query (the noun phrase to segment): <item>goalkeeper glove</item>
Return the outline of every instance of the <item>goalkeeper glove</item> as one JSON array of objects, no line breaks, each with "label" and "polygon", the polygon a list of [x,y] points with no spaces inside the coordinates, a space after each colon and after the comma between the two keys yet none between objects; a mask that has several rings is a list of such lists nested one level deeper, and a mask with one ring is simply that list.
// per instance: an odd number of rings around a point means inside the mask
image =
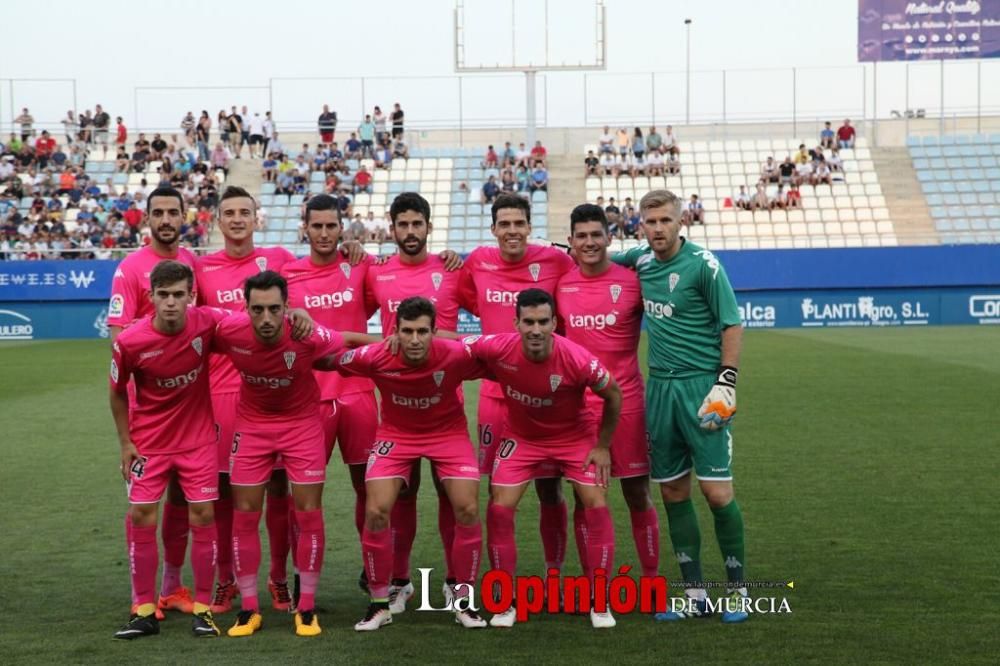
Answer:
[{"label": "goalkeeper glove", "polygon": [[706,396],[697,414],[700,419],[700,427],[709,430],[716,430],[731,423],[736,413],[736,399],[735,388],[738,372],[737,368],[722,365],[716,382]]}]

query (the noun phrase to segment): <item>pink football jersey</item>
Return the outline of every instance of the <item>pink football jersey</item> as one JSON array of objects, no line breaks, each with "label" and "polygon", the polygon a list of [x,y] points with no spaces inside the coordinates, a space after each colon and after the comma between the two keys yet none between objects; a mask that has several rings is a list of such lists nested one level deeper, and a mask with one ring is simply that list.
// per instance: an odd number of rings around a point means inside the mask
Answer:
[{"label": "pink football jersey", "polygon": [[150,286],[150,273],[157,264],[165,260],[175,260],[194,268],[196,260],[193,254],[185,248],[178,248],[177,254],[173,256],[160,255],[149,245],[125,257],[119,265],[115,272],[112,283],[112,293],[109,304],[107,322],[109,326],[125,327],[140,318],[154,314],[154,309],[149,296]]},{"label": "pink football jersey", "polygon": [[434,338],[428,361],[417,367],[406,364],[402,359],[402,353],[392,356],[383,343],[365,346],[339,354],[337,365],[338,372],[348,375],[372,378],[380,391],[381,399],[381,420],[380,431],[389,431],[403,439],[450,433],[460,433],[467,438],[468,430],[460,390],[463,381],[480,378],[485,371],[485,366],[473,357],[468,348],[460,341]]},{"label": "pink football jersey", "polygon": [[430,255],[423,264],[411,265],[402,263],[397,254],[383,264],[372,266],[366,279],[366,300],[379,305],[383,336],[395,330],[396,310],[401,302],[409,297],[422,296],[434,303],[437,312],[436,325],[439,330],[457,331],[459,305],[457,296],[459,271],[448,272],[444,266],[444,261],[435,255]]},{"label": "pink football jersey", "polygon": [[497,381],[507,406],[506,426],[513,435],[533,441],[554,444],[578,442],[580,438],[580,418],[585,408],[585,389],[601,390],[610,383],[610,375],[598,359],[584,348],[558,335],[554,335],[553,351],[545,361],[537,362],[529,360],[523,352],[521,336],[517,333],[476,336],[463,339],[475,357],[484,362]]},{"label": "pink football jersey", "polygon": [[[266,270],[279,271],[283,265],[296,259],[289,251],[280,247],[254,248],[253,252],[243,257],[235,258],[228,255],[225,250],[198,258],[195,265],[199,303],[236,311],[244,310],[244,284],[247,278]],[[238,392],[240,388],[240,378],[228,357],[220,354],[213,354],[210,359],[210,389],[213,394]]]},{"label": "pink football jersey", "polygon": [[[367,333],[367,321],[377,308],[376,304],[368,303],[365,297],[365,278],[373,261],[369,254],[356,266],[351,266],[347,259],[338,255],[336,260],[326,265],[317,265],[308,257],[285,264],[280,272],[288,281],[290,307],[306,309],[316,323],[332,330]],[[322,400],[332,400],[348,394],[373,391],[375,385],[367,378],[345,377],[336,372],[316,371],[316,379],[319,384]]]},{"label": "pink football jersey", "polygon": [[214,308],[194,307],[187,310],[185,328],[174,336],[162,333],[153,328],[152,317],[144,317],[123,331],[114,342],[110,376],[111,387],[120,394],[126,395],[130,377],[135,379],[136,401],[131,407],[129,417],[130,438],[141,453],[174,453],[216,443],[216,434],[209,392],[207,361],[217,325],[228,313]]},{"label": "pink football jersey", "polygon": [[[462,269],[459,282],[459,304],[479,317],[483,334],[500,334],[514,331],[515,309],[517,294],[524,289],[537,288],[547,291],[555,297],[556,286],[560,278],[575,267],[573,260],[563,251],[553,247],[529,245],[524,256],[520,261],[511,263],[504,260],[499,248],[483,246],[476,249],[468,256]],[[501,391],[493,381],[483,381],[481,394],[496,397],[501,397]]]},{"label": "pink football jersey", "polygon": [[237,414],[239,419],[273,426],[276,421],[283,422],[318,417],[319,389],[314,376],[312,365],[314,361],[343,349],[343,337],[338,333],[317,325],[309,338],[297,341],[291,338],[291,322],[286,319],[282,336],[276,344],[266,345],[256,338],[248,313],[238,313],[224,320],[219,324],[214,341],[214,350],[228,355],[242,379]]},{"label": "pink football jersey", "polygon": [[[624,405],[642,404],[644,387],[638,361],[638,349],[643,312],[643,304],[639,280],[634,272],[612,263],[610,268],[600,276],[586,277],[577,266],[560,280],[555,294],[559,319],[564,329],[567,338],[590,351],[608,368],[623,392]],[[589,399],[600,402],[600,398],[589,393]]]}]

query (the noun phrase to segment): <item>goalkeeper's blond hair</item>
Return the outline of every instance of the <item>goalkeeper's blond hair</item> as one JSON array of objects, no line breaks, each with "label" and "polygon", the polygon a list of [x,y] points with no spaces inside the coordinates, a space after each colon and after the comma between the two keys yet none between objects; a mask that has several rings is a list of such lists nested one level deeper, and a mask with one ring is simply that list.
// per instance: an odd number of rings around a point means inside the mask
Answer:
[{"label": "goalkeeper's blond hair", "polygon": [[665,206],[673,206],[678,212],[677,217],[679,221],[682,204],[681,199],[671,191],[663,189],[653,190],[642,197],[639,203],[639,207],[640,215],[645,219],[645,212],[650,209]]}]

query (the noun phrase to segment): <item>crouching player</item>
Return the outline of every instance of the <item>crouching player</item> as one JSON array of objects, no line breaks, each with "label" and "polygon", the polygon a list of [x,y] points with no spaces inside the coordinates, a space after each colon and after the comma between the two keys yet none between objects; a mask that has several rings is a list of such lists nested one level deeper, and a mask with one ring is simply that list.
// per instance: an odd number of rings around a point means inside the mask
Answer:
[{"label": "crouching player", "polygon": [[[114,341],[110,377],[110,404],[121,447],[121,472],[127,484],[131,527],[127,532],[130,573],[137,606],[129,622],[116,633],[114,638],[131,639],[160,633],[156,615],[155,579],[158,566],[156,535],[159,503],[172,473],[176,474],[188,504],[188,519],[193,541],[191,557],[195,587],[192,631],[197,636],[219,636],[210,608],[218,543],[212,503],[218,498],[215,458],[216,436],[209,392],[207,362],[217,324],[229,313],[212,308],[192,307],[194,275],[189,266],[169,259],[156,265],[150,273],[150,296],[155,311],[123,331]],[[136,403],[130,415],[127,392],[130,377],[135,379]]]},{"label": "crouching player", "polygon": [[228,636],[250,636],[262,627],[257,585],[261,554],[259,527],[265,489],[278,455],[282,457],[291,485],[295,522],[299,531],[296,547],[302,588],[295,619],[297,635],[314,636],[321,632],[315,613],[315,596],[323,561],[325,534],[321,505],[326,459],[323,428],[319,415],[319,390],[312,370],[345,345],[367,343],[370,337],[351,333],[340,334],[318,326],[306,337],[297,341],[292,337],[292,325],[287,315],[287,282],[274,271],[264,271],[245,281],[246,313],[235,314],[218,325],[213,350],[228,355],[242,379],[231,450],[230,473],[234,501],[233,544],[235,571],[243,606]]},{"label": "crouching player", "polygon": [[374,631],[393,620],[389,605],[389,590],[393,566],[393,542],[389,525],[392,508],[416,464],[424,457],[431,461],[453,507],[456,524],[450,555],[457,583],[453,590],[456,622],[467,628],[484,628],[487,623],[462,601],[477,582],[482,536],[478,510],[479,470],[459,393],[463,381],[483,377],[484,366],[474,358],[462,342],[437,338],[435,305],[421,296],[404,299],[397,310],[394,337],[399,353],[393,354],[389,344],[371,345],[339,355],[336,369],[344,375],[372,378],[381,394],[381,419],[366,471],[366,510],[362,548],[372,602],[364,618],[355,625],[356,631]]}]

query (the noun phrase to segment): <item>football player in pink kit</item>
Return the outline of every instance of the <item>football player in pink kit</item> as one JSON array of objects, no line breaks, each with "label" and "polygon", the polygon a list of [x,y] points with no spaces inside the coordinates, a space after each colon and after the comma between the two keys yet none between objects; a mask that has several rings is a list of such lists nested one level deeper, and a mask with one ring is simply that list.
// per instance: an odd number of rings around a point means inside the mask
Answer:
[{"label": "football player in pink kit", "polygon": [[245,289],[246,312],[226,319],[217,329],[212,349],[229,356],[242,380],[231,448],[230,480],[234,498],[233,543],[235,572],[240,590],[242,609],[228,636],[249,636],[261,628],[262,618],[257,597],[257,578],[261,555],[259,524],[265,489],[278,455],[282,457],[291,486],[297,527],[300,531],[296,546],[302,584],[302,591],[295,618],[297,635],[315,636],[321,632],[315,612],[315,595],[325,550],[325,535],[321,504],[326,462],[322,423],[319,417],[319,389],[312,371],[314,363],[321,363],[344,346],[346,340],[357,345],[371,341],[369,337],[351,333],[342,334],[317,326],[311,335],[299,341],[292,340],[287,311],[287,283],[274,271],[265,271],[247,279]]},{"label": "football player in pink kit", "polygon": [[[256,248],[252,237],[256,221],[256,202],[244,188],[229,186],[222,193],[217,211],[218,227],[224,239],[225,249],[198,258],[195,266],[199,303],[238,311],[244,309],[243,286],[246,279],[265,270],[277,271],[285,264],[296,259],[291,253],[280,247]],[[218,581],[212,607],[214,613],[224,613],[231,609],[233,598],[238,592],[233,573],[231,538],[233,511],[229,480],[229,458],[240,385],[240,377],[229,358],[221,354],[212,354],[210,358],[210,381],[212,405],[219,434],[218,449],[218,465],[220,498],[216,505],[216,514],[220,543],[218,562]],[[265,519],[269,538],[271,559],[268,586],[272,596],[272,605],[277,610],[288,610],[291,602],[287,584],[286,565],[289,549],[289,519],[288,484],[284,468],[275,470],[268,488]]]},{"label": "football player in pink kit", "polygon": [[[377,307],[365,299],[365,278],[373,261],[369,256],[353,266],[338,250],[343,229],[336,199],[326,194],[312,196],[306,205],[304,227],[310,248],[310,256],[284,265],[280,273],[288,280],[289,304],[293,307],[304,308],[318,324],[333,330],[363,333],[367,330],[367,321]],[[378,408],[371,379],[357,377],[343,377],[337,373],[316,371],[316,379],[320,386],[321,414],[323,419],[327,461],[331,456],[335,442],[339,443],[342,462],[347,465],[355,494],[355,525],[360,539],[364,524],[365,498],[365,466],[378,423]]]},{"label": "football player in pink kit", "polygon": [[[584,506],[587,529],[587,561],[591,576],[596,569],[613,570],[615,528],[605,500],[611,461],[609,447],[620,416],[622,394],[617,384],[598,359],[584,348],[554,333],[557,322],[552,295],[537,288],[519,292],[516,302],[516,333],[482,336],[465,340],[475,356],[485,363],[498,382],[507,403],[505,438],[497,444],[491,483],[491,503],[487,512],[488,548],[492,567],[516,576],[517,551],[514,528],[515,510],[530,480],[560,472],[570,481]],[[604,401],[599,427],[593,422],[586,406],[586,392],[588,388]],[[490,620],[491,627],[512,627],[516,619],[514,606]],[[615,621],[609,612],[590,611],[594,628],[614,627]]]},{"label": "football player in pink kit", "polygon": [[[408,192],[397,195],[390,207],[390,228],[399,249],[398,253],[382,264],[371,267],[366,278],[366,302],[378,304],[384,336],[392,333],[396,325],[396,310],[402,301],[411,296],[423,296],[434,304],[440,337],[456,338],[459,308],[457,293],[460,272],[449,272],[445,259],[428,253],[427,240],[432,230],[430,204],[417,193]],[[402,613],[414,590],[410,577],[410,556],[417,526],[416,501],[420,483],[420,466],[415,465],[406,487],[395,503],[391,522],[395,545],[392,582],[390,590],[390,610],[394,613]],[[447,573],[444,588],[446,597],[450,596],[451,586],[455,581],[454,568],[451,556],[455,529],[454,512],[448,501],[449,495],[436,478],[435,484],[439,500],[438,523],[445,554]]]},{"label": "football player in pink kit", "polygon": [[[480,317],[483,334],[512,333],[516,294],[523,289],[538,288],[553,294],[560,278],[575,267],[573,260],[564,252],[556,248],[527,244],[531,231],[529,201],[515,194],[502,194],[493,202],[491,231],[497,240],[497,247],[479,247],[466,258],[460,281],[459,300],[461,306]],[[539,478],[535,483],[540,505],[539,526],[547,568],[561,569],[564,560],[567,537],[567,510],[558,478]],[[481,474],[491,474],[496,446],[505,436],[503,428],[506,407],[498,384],[485,379],[481,384],[478,414],[479,458]]]},{"label": "football player in pink kit", "polygon": [[[148,195],[144,222],[149,225],[151,236],[149,245],[127,256],[119,265],[114,275],[107,319],[111,340],[115,341],[122,330],[136,320],[155,313],[149,296],[151,270],[164,259],[174,259],[193,268],[196,263],[192,252],[178,246],[181,238],[180,229],[185,217],[184,201],[181,193],[172,187],[160,186]],[[162,620],[162,610],[175,610],[189,614],[193,608],[190,590],[182,584],[181,572],[188,544],[188,509],[182,490],[176,480],[172,479],[169,485],[161,523],[164,552],[164,566],[156,616]],[[126,534],[131,528],[131,520],[126,516]],[[136,602],[133,591],[133,608]]]},{"label": "football player in pink kit", "polygon": [[[649,460],[645,426],[644,387],[638,361],[638,347],[644,310],[639,281],[634,272],[612,263],[608,257],[609,233],[605,212],[598,206],[583,203],[572,211],[569,241],[580,265],[560,280],[556,294],[557,312],[567,338],[591,351],[612,373],[623,394],[622,414],[611,447],[612,477],[619,478],[623,495],[629,507],[633,535],[643,576],[655,576],[658,572],[659,548],[659,518],[649,495]],[[586,529],[583,504],[577,499],[573,516],[578,551],[583,567],[587,572]],[[603,403],[590,394],[587,405],[596,417]]]},{"label": "football player in pink kit", "polygon": [[[126,531],[135,608],[130,621],[115,634],[116,638],[131,639],[160,633],[156,612],[155,582],[158,562],[156,531],[159,501],[174,473],[188,502],[187,509],[193,540],[191,561],[194,573],[193,631],[196,636],[219,636],[210,608],[217,538],[212,506],[218,495],[214,457],[216,435],[208,394],[207,360],[216,326],[228,313],[210,308],[188,308],[194,298],[191,267],[176,261],[163,261],[150,271],[151,299],[155,312],[134,322],[114,340],[110,376],[110,404],[121,447],[121,470],[128,487],[130,529]],[[128,394],[130,379],[135,381],[135,402],[130,409]]]},{"label": "football player in pink kit", "polygon": [[[365,617],[354,626],[357,631],[373,631],[392,621],[389,598],[394,558],[390,514],[398,496],[422,458],[430,460],[453,508],[456,522],[450,561],[457,584],[452,596],[466,597],[478,578],[482,536],[478,510],[479,471],[459,392],[463,381],[482,377],[485,368],[460,341],[436,338],[436,307],[426,298],[411,296],[398,305],[392,330],[400,351],[393,355],[388,344],[371,345],[339,355],[337,370],[345,375],[373,378],[382,396],[381,420],[370,456],[366,477],[367,494],[366,513],[362,543],[372,601]],[[458,602],[455,621],[468,628],[483,628],[487,624],[475,611]]]}]

